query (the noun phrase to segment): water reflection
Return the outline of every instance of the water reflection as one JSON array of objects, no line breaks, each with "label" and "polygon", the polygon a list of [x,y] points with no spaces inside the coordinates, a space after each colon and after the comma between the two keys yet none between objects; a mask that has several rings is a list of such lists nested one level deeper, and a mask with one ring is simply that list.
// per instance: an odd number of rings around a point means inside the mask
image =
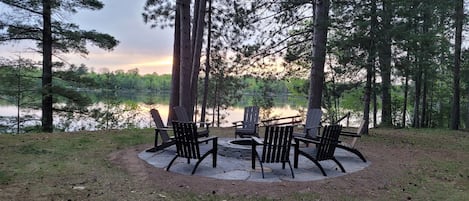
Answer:
[{"label": "water reflection", "polygon": [[[157,109],[162,117],[165,124],[167,124],[169,105],[165,104],[159,104],[133,103],[107,104],[103,102],[99,102],[92,105],[87,108],[88,113],[84,114],[54,113],[54,126],[59,130],[68,132],[86,130],[90,131],[97,130],[133,128],[150,128],[154,126],[149,112],[151,108]],[[8,124],[10,129],[1,132],[16,132],[16,125],[17,107],[10,105],[5,106],[0,106],[0,116],[2,116],[2,124]],[[231,122],[238,121],[243,119],[244,107],[230,107],[222,112],[223,118],[220,119],[220,127],[228,127],[232,126]],[[270,116],[260,118],[263,119],[274,117],[298,115],[303,108],[296,107],[294,108],[289,105],[285,105],[275,107],[270,109]],[[33,109],[20,109],[20,116],[24,116],[35,117],[26,124],[21,127],[29,126],[40,125],[40,120],[41,110]],[[213,114],[212,110],[207,110],[206,120],[211,121],[218,119]],[[200,120],[200,116],[196,116],[196,120]]]}]

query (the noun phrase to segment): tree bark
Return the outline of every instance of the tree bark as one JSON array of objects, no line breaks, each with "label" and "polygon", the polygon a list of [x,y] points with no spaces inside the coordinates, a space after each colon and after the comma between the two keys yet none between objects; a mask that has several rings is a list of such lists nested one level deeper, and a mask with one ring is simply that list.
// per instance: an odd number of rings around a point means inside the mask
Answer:
[{"label": "tree bark", "polygon": [[42,132],[53,132],[53,108],[52,85],[52,41],[51,8],[51,4],[50,0],[42,0],[43,8],[43,31],[42,29],[43,40],[42,49],[43,53],[43,57],[42,86],[42,119],[41,117],[42,125]]},{"label": "tree bark", "polygon": [[458,0],[456,4],[455,11],[456,12],[455,17],[455,26],[456,30],[455,37],[455,53],[454,57],[453,78],[453,99],[451,121],[451,130],[458,130],[460,122],[460,76],[461,54],[462,33],[464,14],[464,0]]},{"label": "tree bark", "polygon": [[[429,77],[428,68],[431,64],[430,60],[431,60],[432,56],[429,50],[428,51],[428,47],[430,47],[430,41],[427,39],[423,39],[421,49],[422,53],[422,62],[425,67],[422,70],[422,96],[422,101],[420,125],[422,127],[428,127],[427,123],[426,123],[428,118],[427,114],[428,102],[428,85]],[[430,29],[432,25],[430,20],[431,12],[428,8],[429,7],[425,7],[423,11],[423,31],[422,35],[424,35],[425,36],[429,34],[429,29]]]},{"label": "tree bark", "polygon": [[312,54],[313,58],[311,70],[310,75],[309,98],[309,103],[308,108],[321,108],[322,94],[323,87],[324,81],[324,67],[325,63],[326,47],[329,18],[328,13],[330,4],[329,0],[314,0],[314,32]]},{"label": "tree bark", "polygon": [[[426,123],[427,117],[428,97],[427,99],[428,89],[428,77],[427,72],[428,72],[426,68],[424,68],[422,74],[422,78],[423,78],[422,82],[423,86],[422,91],[422,101],[420,125],[421,127],[425,128],[427,127]],[[425,63],[427,63],[426,61]]]},{"label": "tree bark", "polygon": [[415,82],[415,86],[414,103],[414,110],[413,115],[414,113],[412,125],[415,128],[420,128],[420,123],[419,119],[420,113],[420,108],[421,88],[421,79],[422,75],[421,64],[420,65],[417,61],[417,71],[414,78]]},{"label": "tree bark", "polygon": [[191,97],[191,74],[192,70],[191,66],[192,62],[191,45],[191,27],[190,4],[190,0],[178,0],[178,7],[180,14],[180,40],[180,74],[179,97],[179,105],[185,108],[188,113],[189,117],[192,118],[193,114],[192,102]]},{"label": "tree bark", "polygon": [[408,80],[409,82],[407,70],[405,70],[405,75],[404,92],[404,101],[403,105],[402,122],[402,127],[406,128],[406,118],[408,97]]},{"label": "tree bark", "polygon": [[373,69],[375,64],[376,46],[375,41],[377,25],[376,4],[376,0],[372,0],[371,3],[371,9],[370,32],[370,46],[368,52],[368,56],[366,81],[364,99],[364,110],[363,119],[365,122],[364,134],[368,134],[368,127],[370,120],[370,111],[371,97],[372,85]]},{"label": "tree bark", "polygon": [[191,38],[193,46],[192,47],[192,53],[191,74],[191,78],[190,82],[191,90],[191,107],[189,113],[193,115],[194,111],[194,107],[196,103],[197,94],[197,90],[198,80],[200,68],[200,61],[202,46],[203,38],[204,24],[206,5],[206,0],[196,0],[195,5],[194,14],[193,33],[196,35],[192,35],[192,38]]},{"label": "tree bark", "polygon": [[201,122],[205,122],[206,110],[207,102],[209,86],[209,77],[211,68],[210,66],[210,62],[211,42],[211,25],[212,19],[211,21],[212,4],[212,0],[209,0],[208,17],[208,27],[207,38],[206,57],[206,65],[204,83],[204,91],[201,108]]},{"label": "tree bark", "polygon": [[180,29],[180,9],[176,7],[175,22],[174,31],[173,54],[172,74],[171,81],[170,104],[169,102],[168,119],[167,124],[170,124],[175,118],[174,112],[172,108],[176,106],[179,106],[179,102],[180,96],[179,98],[180,80],[180,49],[181,51],[180,44],[181,40]]},{"label": "tree bark", "polygon": [[390,34],[391,28],[391,21],[392,11],[391,6],[388,0],[383,1],[382,21],[383,25],[383,29],[381,33],[381,46],[379,49],[379,59],[381,71],[381,75],[382,83],[381,87],[382,91],[382,113],[381,126],[388,127],[392,126],[391,95],[390,91],[391,85],[391,50],[391,38]]},{"label": "tree bark", "polygon": [[372,93],[373,111],[373,128],[376,128],[377,126],[377,95],[376,78],[376,66],[373,66],[372,81]]}]

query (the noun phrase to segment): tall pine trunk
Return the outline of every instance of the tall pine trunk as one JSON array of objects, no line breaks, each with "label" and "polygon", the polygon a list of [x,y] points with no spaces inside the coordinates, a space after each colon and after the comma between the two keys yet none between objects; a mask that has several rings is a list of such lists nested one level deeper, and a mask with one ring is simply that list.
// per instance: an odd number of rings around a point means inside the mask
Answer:
[{"label": "tall pine trunk", "polygon": [[455,11],[456,12],[455,17],[455,53],[454,57],[453,78],[453,96],[452,111],[450,128],[453,130],[458,130],[460,122],[460,76],[461,54],[462,33],[464,14],[464,0],[458,0],[456,4]]},{"label": "tall pine trunk", "polygon": [[[428,85],[430,75],[429,72],[428,68],[430,67],[431,63],[430,61],[432,57],[431,52],[427,49],[430,45],[431,40],[430,42],[426,37],[422,37],[423,41],[421,42],[422,46],[421,50],[423,54],[421,54],[422,60],[421,60],[424,67],[422,70],[422,80],[421,82],[423,86],[422,91],[422,101],[420,125],[422,127],[428,127],[427,123],[428,117],[427,113],[428,107]],[[431,14],[428,7],[424,7],[423,14],[423,30],[422,34],[423,36],[427,36],[429,34],[429,30],[431,26],[430,16]]]},{"label": "tall pine trunk", "polygon": [[406,128],[406,117],[407,111],[408,93],[408,87],[409,89],[408,80],[409,82],[408,74],[407,70],[405,70],[405,74],[404,93],[403,109],[402,116],[402,127]]},{"label": "tall pine trunk", "polygon": [[372,72],[373,70],[372,77],[372,95],[373,113],[373,128],[376,128],[377,126],[377,110],[378,112],[377,95],[376,78],[376,66],[373,66]]},{"label": "tall pine trunk", "polygon": [[204,87],[204,91],[201,108],[201,122],[205,122],[206,110],[208,96],[209,84],[209,77],[211,69],[210,63],[211,45],[211,25],[212,19],[211,21],[212,4],[212,0],[209,0],[208,17],[208,21],[207,25],[208,29],[207,36],[206,59],[205,63],[206,67],[205,70]]},{"label": "tall pine trunk", "polygon": [[365,127],[364,134],[368,134],[368,127],[370,120],[370,108],[372,91],[372,87],[373,69],[375,64],[376,46],[375,41],[377,25],[376,4],[376,0],[372,0],[371,3],[371,10],[370,33],[370,46],[368,52],[367,70],[365,90],[364,99],[364,110],[363,119],[365,122]]},{"label": "tall pine trunk", "polygon": [[190,115],[194,115],[194,107],[196,103],[197,95],[197,90],[200,66],[200,61],[202,46],[203,38],[204,24],[206,4],[206,0],[196,0],[194,8],[193,30],[192,32],[193,34],[191,38],[192,42],[192,52],[191,75],[190,83],[191,89],[191,108],[187,108]]},{"label": "tall pine trunk", "polygon": [[324,70],[326,51],[326,47],[328,27],[328,17],[329,7],[330,3],[329,0],[314,0],[314,26],[312,56],[312,65],[310,73],[309,100],[308,108],[321,108],[322,94],[323,87],[324,81]]},{"label": "tall pine trunk", "polygon": [[417,58],[416,61],[417,61],[416,72],[414,80],[415,80],[414,108],[413,116],[412,127],[416,128],[420,128],[420,108],[421,90],[422,70],[422,67]]},{"label": "tall pine trunk", "polygon": [[42,0],[43,8],[43,28],[42,33],[43,37],[42,52],[43,57],[42,86],[42,132],[53,132],[53,108],[52,85],[52,35],[51,12],[51,4],[50,0]]},{"label": "tall pine trunk", "polygon": [[187,110],[189,117],[192,117],[193,111],[192,107],[191,92],[192,92],[191,87],[192,59],[191,48],[191,31],[190,0],[180,0],[178,6],[180,10],[180,39],[180,74],[179,97],[179,106],[183,107]]},{"label": "tall pine trunk", "polygon": [[383,25],[382,26],[380,46],[378,53],[379,55],[379,60],[381,71],[381,76],[382,82],[381,86],[382,92],[382,113],[381,126],[388,127],[392,126],[391,95],[390,91],[391,87],[391,51],[391,34],[390,36],[391,29],[391,25],[392,9],[389,0],[384,0],[383,2],[382,21]]},{"label": "tall pine trunk", "polygon": [[179,96],[180,72],[180,44],[181,40],[180,25],[180,9],[176,8],[175,21],[174,32],[173,53],[173,57],[172,72],[171,83],[170,100],[168,114],[168,119],[167,123],[170,124],[175,118],[174,112],[172,108],[179,105],[179,101],[180,97]]}]

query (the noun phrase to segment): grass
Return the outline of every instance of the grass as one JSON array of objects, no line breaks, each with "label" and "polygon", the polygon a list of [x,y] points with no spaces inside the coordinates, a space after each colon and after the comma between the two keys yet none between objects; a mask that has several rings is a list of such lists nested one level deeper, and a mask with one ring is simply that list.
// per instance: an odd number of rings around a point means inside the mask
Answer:
[{"label": "grass", "polygon": [[[107,156],[112,152],[141,144],[152,144],[154,135],[152,129],[134,130],[43,134],[5,135],[0,135],[0,200],[136,200],[237,200],[233,195],[202,195],[191,192],[180,192],[162,191],[154,189],[150,186],[142,187],[141,182],[136,180],[132,175],[109,162]],[[393,179],[385,191],[380,192],[382,200],[402,200],[404,195],[404,199],[421,200],[469,200],[469,133],[457,131],[422,129],[405,129],[395,130],[377,129],[372,131],[371,135],[363,137],[364,143],[390,147],[394,149],[411,148],[426,153],[415,159],[417,164],[408,168],[405,175]],[[315,193],[301,193],[297,192],[282,198],[286,200],[300,200],[321,199],[322,195]],[[350,196],[344,193],[336,196],[340,200],[369,200],[373,198],[365,195],[357,196]],[[222,137],[233,137],[233,132],[227,129],[213,128],[210,133]],[[252,200],[270,200],[265,197],[246,197]]]}]

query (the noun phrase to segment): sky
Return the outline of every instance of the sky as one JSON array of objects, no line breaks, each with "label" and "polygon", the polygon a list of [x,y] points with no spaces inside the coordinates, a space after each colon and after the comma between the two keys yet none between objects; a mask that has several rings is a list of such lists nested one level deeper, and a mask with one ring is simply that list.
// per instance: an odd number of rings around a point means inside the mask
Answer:
[{"label": "sky", "polygon": [[[84,64],[95,72],[103,72],[105,68],[111,71],[120,70],[126,71],[134,68],[138,68],[140,74],[147,74],[155,72],[159,74],[171,74],[171,68],[173,39],[172,37],[173,31],[170,27],[163,30],[159,28],[152,28],[143,22],[142,13],[144,4],[146,0],[101,0],[105,5],[103,9],[95,11],[81,10],[76,14],[67,16],[65,20],[78,24],[82,30],[95,30],[102,33],[110,34],[120,41],[119,45],[112,51],[107,51],[91,46],[88,49],[90,53],[84,58],[79,55],[66,54],[60,56],[71,64]],[[0,46],[0,55],[9,58],[13,59],[18,56],[27,57],[36,60],[41,60],[40,55],[29,55],[25,53],[18,53],[30,46],[35,46],[35,45],[20,43],[13,43]]]}]

